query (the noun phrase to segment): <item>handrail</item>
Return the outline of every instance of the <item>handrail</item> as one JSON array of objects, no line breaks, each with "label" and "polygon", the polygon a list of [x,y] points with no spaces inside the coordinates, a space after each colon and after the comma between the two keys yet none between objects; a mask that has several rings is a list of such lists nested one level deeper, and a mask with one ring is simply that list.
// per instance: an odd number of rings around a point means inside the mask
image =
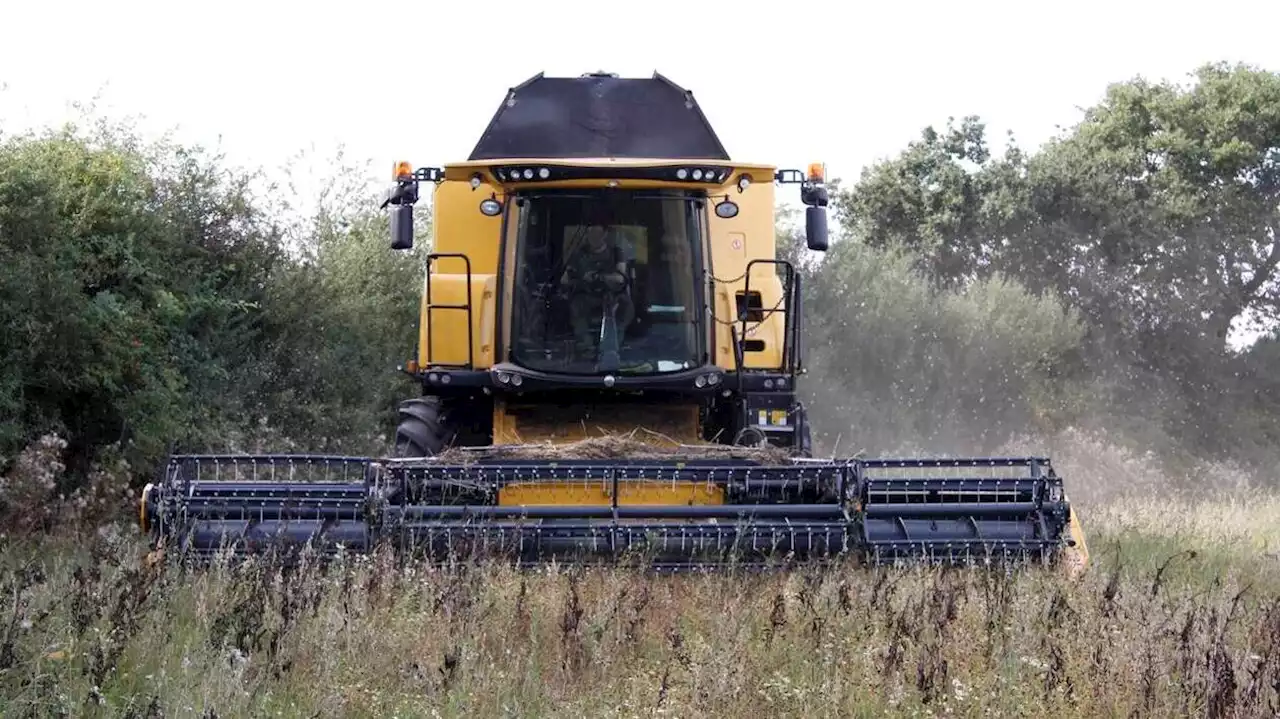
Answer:
[{"label": "handrail", "polygon": [[[433,362],[432,333],[432,310],[459,310],[467,312],[467,363],[461,368],[470,370],[474,368],[474,331],[472,301],[472,272],[469,257],[464,253],[432,253],[427,255],[427,270],[425,291],[427,332],[427,342],[426,363],[427,367],[444,365],[437,365]],[[431,299],[431,275],[432,263],[437,259],[454,258],[464,261],[466,278],[465,295],[465,303],[458,305],[435,305]]]},{"label": "handrail", "polygon": [[[793,264],[787,260],[758,258],[747,262],[744,278],[743,294],[746,299],[750,297],[751,272],[754,264],[766,264],[785,267],[787,271],[785,283],[778,304],[767,310],[762,309],[763,315],[757,323],[758,327],[773,313],[780,313],[784,316],[783,344],[780,364],[776,370],[787,372],[793,378],[796,373],[796,364],[793,345],[794,341],[793,313],[794,291],[797,275]],[[748,320],[745,312],[739,319],[742,326],[742,338],[737,342],[745,342]],[[740,363],[739,371],[746,370]]]}]

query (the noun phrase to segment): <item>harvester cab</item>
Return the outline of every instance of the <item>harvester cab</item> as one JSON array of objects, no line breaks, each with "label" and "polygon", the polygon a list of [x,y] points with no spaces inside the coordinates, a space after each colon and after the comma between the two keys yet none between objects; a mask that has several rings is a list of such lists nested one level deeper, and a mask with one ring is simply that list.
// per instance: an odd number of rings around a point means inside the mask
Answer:
[{"label": "harvester cab", "polygon": [[173,457],[160,481],[143,494],[142,523],[160,539],[183,534],[182,546],[204,553],[228,542],[247,550],[285,543],[365,549],[384,541],[434,554],[495,550],[525,559],[617,556],[638,551],[661,566],[718,565],[731,558],[757,563],[778,556],[813,560],[855,553],[870,561],[1035,558],[1056,562],[1068,550],[1085,559],[1083,534],[1055,473],[1046,458],[813,459],[809,420],[796,388],[805,368],[802,277],[796,266],[775,254],[775,193],[779,187],[798,185],[809,250],[827,250],[827,195],[821,162],[800,171],[731,159],[691,93],[661,76],[628,79],[597,72],[575,78],[535,77],[509,91],[467,160],[434,168],[398,162],[385,199],[393,251],[414,248],[416,205],[429,193],[433,209],[415,355],[403,368],[421,385],[421,394],[401,404],[392,457],[182,455]]},{"label": "harvester cab", "polygon": [[575,78],[534,78],[511,91],[466,162],[423,169],[399,162],[386,204],[391,208],[392,248],[414,247],[413,207],[431,183],[434,233],[420,319],[421,339],[409,371],[424,385],[424,397],[403,406],[397,447],[402,456],[427,456],[446,446],[479,446],[624,433],[683,443],[760,444],[810,451],[810,432],[794,386],[802,370],[801,289],[795,266],[774,256],[774,185],[797,182],[808,208],[808,247],[827,249],[826,192],[820,163],[803,172],[732,161],[690,93],[658,75],[650,79],[624,79],[598,74]]}]

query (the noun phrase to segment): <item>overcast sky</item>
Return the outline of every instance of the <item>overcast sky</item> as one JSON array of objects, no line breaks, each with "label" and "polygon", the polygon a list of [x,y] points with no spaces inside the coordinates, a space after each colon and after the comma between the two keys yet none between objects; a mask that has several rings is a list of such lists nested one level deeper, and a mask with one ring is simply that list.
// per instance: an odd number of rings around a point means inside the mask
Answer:
[{"label": "overcast sky", "polygon": [[180,138],[218,145],[241,164],[274,167],[300,149],[330,152],[341,144],[352,158],[370,161],[380,183],[398,158],[424,165],[464,159],[508,88],[534,75],[573,76],[599,69],[637,77],[659,71],[694,92],[733,157],[794,167],[825,160],[832,176],[854,178],[865,164],[897,152],[925,126],[970,113],[984,116],[997,136],[1012,128],[1023,145],[1034,145],[1079,118],[1079,109],[1098,100],[1107,83],[1135,76],[1180,79],[1206,60],[1244,61],[1280,70],[1280,2],[1217,1],[1179,12],[1168,2],[1083,1],[1067,3],[979,2],[896,3],[782,2],[712,2],[487,2],[483,3],[369,2],[328,9],[319,1],[180,3],[0,0],[0,126],[11,130],[73,118],[71,103],[95,100],[99,113],[140,116],[151,130],[175,130]]},{"label": "overcast sky", "polygon": [[[656,70],[694,92],[732,157],[796,168],[824,160],[830,176],[854,179],[865,165],[898,152],[926,126],[973,113],[985,118],[996,141],[1011,129],[1024,147],[1033,147],[1080,118],[1081,109],[1099,100],[1107,84],[1138,76],[1179,81],[1205,61],[1245,62],[1280,71],[1280,2],[1228,0],[1185,5],[1118,0],[1041,3],[972,0],[968,2],[669,2],[369,2],[327,7],[322,1],[229,0],[213,3],[0,0],[0,132],[58,123],[77,117],[73,103],[92,103],[99,114],[138,117],[144,129],[218,147],[238,164],[271,170],[303,150],[328,158],[341,146],[349,159],[368,162],[368,181],[385,184],[393,162],[404,158],[420,166],[465,159],[508,89],[537,73],[571,77],[598,70],[648,77]],[[303,207],[319,188],[303,184],[290,204]]]}]

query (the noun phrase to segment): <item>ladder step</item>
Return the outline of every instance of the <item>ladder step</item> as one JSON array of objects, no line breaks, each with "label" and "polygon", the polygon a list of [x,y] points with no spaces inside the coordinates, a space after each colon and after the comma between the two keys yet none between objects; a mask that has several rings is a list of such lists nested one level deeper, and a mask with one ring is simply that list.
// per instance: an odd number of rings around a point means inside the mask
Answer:
[{"label": "ladder step", "polygon": [[470,309],[470,306],[466,304],[440,304],[430,303],[426,306],[429,309],[464,310]]}]

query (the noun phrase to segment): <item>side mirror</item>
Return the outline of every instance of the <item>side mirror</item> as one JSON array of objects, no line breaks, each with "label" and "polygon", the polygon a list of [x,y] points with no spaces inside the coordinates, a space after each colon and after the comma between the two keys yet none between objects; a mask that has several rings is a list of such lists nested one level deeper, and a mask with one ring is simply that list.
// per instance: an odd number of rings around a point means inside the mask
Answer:
[{"label": "side mirror", "polygon": [[825,252],[828,248],[828,219],[825,207],[808,206],[806,210],[806,233],[807,245],[810,250]]},{"label": "side mirror", "polygon": [[396,250],[405,250],[412,249],[414,243],[413,214],[413,206],[407,205],[394,205],[391,210],[390,219],[391,249]]}]

